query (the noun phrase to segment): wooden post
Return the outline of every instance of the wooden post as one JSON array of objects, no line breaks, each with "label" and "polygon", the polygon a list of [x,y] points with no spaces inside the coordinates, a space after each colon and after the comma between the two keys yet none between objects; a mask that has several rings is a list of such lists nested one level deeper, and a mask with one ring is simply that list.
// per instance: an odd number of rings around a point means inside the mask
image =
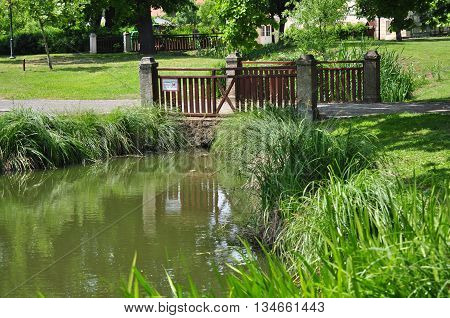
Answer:
[{"label": "wooden post", "polygon": [[368,51],[364,57],[364,77],[363,94],[363,98],[364,102],[369,103],[376,103],[381,102],[380,69],[380,56],[377,51]]},{"label": "wooden post", "polygon": [[313,55],[303,55],[297,64],[297,107],[300,109],[305,107],[307,111],[312,112],[312,118],[315,120],[319,118],[319,114],[317,106],[318,98],[317,71],[317,62]]},{"label": "wooden post", "polygon": [[153,57],[143,57],[140,62],[139,69],[140,88],[141,102],[142,106],[149,106],[158,100],[158,64]]}]

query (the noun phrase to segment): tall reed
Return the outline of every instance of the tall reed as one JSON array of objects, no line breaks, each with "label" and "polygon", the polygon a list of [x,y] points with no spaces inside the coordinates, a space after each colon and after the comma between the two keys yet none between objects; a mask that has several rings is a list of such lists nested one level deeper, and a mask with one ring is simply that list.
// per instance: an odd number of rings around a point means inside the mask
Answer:
[{"label": "tall reed", "polygon": [[277,109],[272,107],[266,110],[237,115],[225,121],[220,125],[213,147],[213,151],[222,156],[223,160],[231,163],[231,167],[238,167],[239,171],[249,177],[252,183],[259,191],[264,207],[273,208],[279,198],[301,193],[313,181],[319,181],[327,179],[330,170],[345,178],[350,175],[372,165],[375,154],[371,137],[350,129],[345,135],[334,135],[326,125],[314,123],[307,115],[294,108]]},{"label": "tall reed", "polygon": [[148,108],[137,107],[133,108],[119,109],[108,115],[100,115],[88,112],[75,115],[57,115],[40,112],[29,109],[22,109],[14,110],[0,117],[0,172],[21,171],[59,167],[79,163],[89,162],[121,155],[138,154],[149,151],[166,151],[179,149],[186,143],[178,120],[156,108]]}]

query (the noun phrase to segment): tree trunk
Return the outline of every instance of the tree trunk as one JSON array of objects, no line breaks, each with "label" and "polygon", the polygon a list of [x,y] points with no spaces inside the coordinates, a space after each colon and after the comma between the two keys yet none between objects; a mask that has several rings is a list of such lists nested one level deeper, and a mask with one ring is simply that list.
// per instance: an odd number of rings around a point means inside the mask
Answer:
[{"label": "tree trunk", "polygon": [[286,23],[284,20],[281,20],[279,24],[279,33],[281,37],[283,35],[285,31],[285,27]]},{"label": "tree trunk", "polygon": [[53,67],[51,58],[48,45],[47,39],[44,28],[44,25],[41,19],[38,20],[38,21],[41,32],[41,34],[43,38],[45,50],[47,56],[47,60],[48,64],[50,70],[53,70]]},{"label": "tree trunk", "polygon": [[402,41],[402,39],[401,30],[397,30],[396,33],[396,41]]},{"label": "tree trunk", "polygon": [[151,7],[145,7],[139,10],[139,15],[137,21],[137,28],[139,32],[140,49],[140,53],[146,55],[155,53],[155,47],[153,31],[153,25],[151,17]]}]

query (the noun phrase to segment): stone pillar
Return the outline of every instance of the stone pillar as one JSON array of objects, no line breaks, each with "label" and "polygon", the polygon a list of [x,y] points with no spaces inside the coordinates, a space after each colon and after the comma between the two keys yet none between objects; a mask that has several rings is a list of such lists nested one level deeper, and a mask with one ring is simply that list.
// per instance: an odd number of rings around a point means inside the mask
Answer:
[{"label": "stone pillar", "polygon": [[[233,79],[232,76],[239,75],[241,71],[240,70],[236,70],[236,68],[242,68],[242,56],[237,52],[233,53],[232,53],[226,57],[226,75],[231,76],[230,78],[227,78],[226,82],[226,86],[228,86],[224,89],[227,89],[231,83]],[[238,83],[236,80],[235,83],[228,96],[235,107],[236,107],[236,97],[239,91]]]},{"label": "stone pillar", "polygon": [[96,54],[97,52],[97,37],[95,33],[91,33],[90,36],[90,51],[88,51],[92,54]]},{"label": "stone pillar", "polygon": [[150,106],[158,100],[158,64],[153,57],[142,57],[139,67],[140,92],[141,98],[141,102],[142,106]]},{"label": "stone pillar", "polygon": [[303,55],[297,64],[297,106],[300,110],[302,107],[306,110],[311,113],[313,120],[318,119],[319,115],[317,106],[318,98],[317,68],[317,62],[313,55]]},{"label": "stone pillar", "polygon": [[131,52],[131,37],[130,33],[126,32],[124,32],[123,35],[123,41],[124,53]]},{"label": "stone pillar", "polygon": [[364,57],[364,67],[363,94],[363,98],[364,102],[369,103],[376,103],[381,102],[380,72],[380,56],[377,51],[368,51]]}]

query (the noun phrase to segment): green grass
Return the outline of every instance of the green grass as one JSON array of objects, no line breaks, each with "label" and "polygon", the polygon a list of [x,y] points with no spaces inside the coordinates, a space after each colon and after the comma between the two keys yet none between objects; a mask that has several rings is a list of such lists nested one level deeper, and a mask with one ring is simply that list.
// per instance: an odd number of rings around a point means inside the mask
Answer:
[{"label": "green grass", "polygon": [[426,185],[430,183],[432,178],[438,181],[450,180],[450,116],[438,114],[398,114],[396,115],[382,115],[339,120],[335,120],[333,124],[337,126],[337,133],[344,131],[350,127],[357,129],[365,134],[376,136],[378,145],[377,149],[379,153],[385,153],[389,160],[391,165],[390,169],[396,172],[402,178],[406,180],[411,180],[416,174],[417,181]]},{"label": "green grass", "polygon": [[[401,42],[389,41],[385,41],[376,44],[381,44],[390,49],[400,52],[404,59],[404,64],[412,64],[417,73],[426,79],[426,83],[417,90],[416,90],[413,96],[413,100],[417,101],[438,100],[450,100],[450,54],[447,53],[450,51],[450,38],[431,38],[429,39],[422,39],[406,40]],[[440,72],[441,80],[437,79]]]},{"label": "green grass", "polygon": [[75,164],[92,162],[117,156],[136,154],[141,154],[152,151],[167,151],[176,150],[186,144],[179,121],[155,107],[150,108],[136,107],[137,108],[118,109],[107,115],[100,115],[92,113],[82,113],[75,115],[54,115],[28,109],[14,110],[0,117],[0,173],[59,167]]},{"label": "green grass", "polygon": [[[18,56],[16,60],[11,61],[6,57],[0,57],[0,99],[130,99],[139,99],[138,67],[141,56],[137,54],[53,54],[54,70],[50,71],[46,65],[45,55]],[[155,57],[161,67],[214,67],[223,60],[207,57],[197,57],[185,54],[157,54]],[[26,73],[22,69],[22,59],[26,59]]]},{"label": "green grass", "polygon": [[[50,72],[47,67],[44,55],[20,56],[13,62],[6,57],[0,57],[0,99],[134,99],[139,98],[139,86],[137,69],[140,58],[138,54],[54,54],[55,71]],[[432,39],[407,40],[400,43],[388,41],[373,44],[381,45],[401,53],[404,65],[408,65],[412,63],[418,74],[423,85],[414,93],[413,100],[421,101],[430,100],[450,100],[450,55],[446,52],[450,51],[450,38]],[[155,56],[161,67],[213,67],[223,63],[223,59],[204,57],[197,57],[190,54],[162,53]],[[299,58],[301,54],[297,49],[274,46],[263,49],[253,57],[271,60],[286,59],[290,60]],[[27,59],[27,72],[22,71],[22,59]]]}]

